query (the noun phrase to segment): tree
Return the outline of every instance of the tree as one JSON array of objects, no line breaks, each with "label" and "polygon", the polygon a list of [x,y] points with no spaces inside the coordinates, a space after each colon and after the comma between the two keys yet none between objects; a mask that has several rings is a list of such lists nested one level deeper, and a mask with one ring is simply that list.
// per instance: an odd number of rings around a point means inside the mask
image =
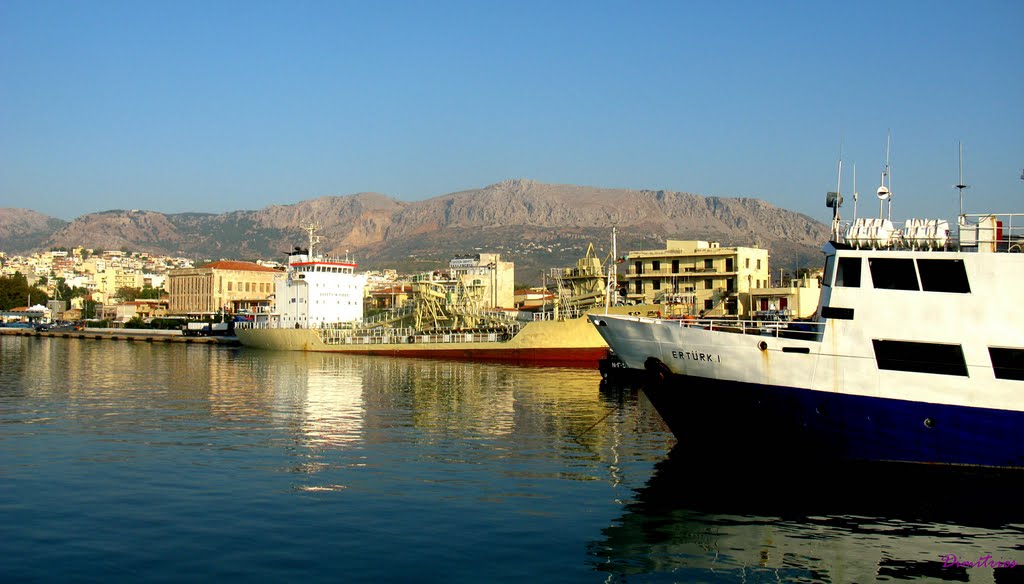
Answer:
[{"label": "tree", "polygon": [[38,304],[46,304],[50,297],[41,289],[29,286],[26,277],[19,272],[9,276],[0,276],[0,310],[9,310],[13,308]]},{"label": "tree", "polygon": [[74,297],[74,289],[66,283],[66,279],[62,277],[58,277],[55,282],[54,289],[54,295],[56,300],[68,302]]},{"label": "tree", "polygon": [[119,287],[116,292],[116,297],[121,299],[122,301],[129,302],[136,300],[140,296],[141,290],[136,287]]},{"label": "tree", "polygon": [[92,300],[83,300],[82,317],[84,319],[91,319],[96,317],[97,313],[97,308],[100,303]]},{"label": "tree", "polygon": [[143,320],[140,316],[135,316],[124,324],[124,328],[129,329],[145,329],[150,328]]},{"label": "tree", "polygon": [[154,288],[150,285],[144,285],[137,297],[137,298],[142,299],[160,299],[164,292],[162,289]]}]

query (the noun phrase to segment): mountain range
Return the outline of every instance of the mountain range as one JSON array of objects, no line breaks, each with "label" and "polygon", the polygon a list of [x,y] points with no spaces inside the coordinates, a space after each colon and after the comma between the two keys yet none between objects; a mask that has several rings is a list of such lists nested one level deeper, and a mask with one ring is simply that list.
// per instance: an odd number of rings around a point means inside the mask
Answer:
[{"label": "mountain range", "polygon": [[516,282],[539,283],[546,268],[573,266],[591,244],[602,260],[610,255],[612,227],[617,229],[618,256],[633,250],[664,248],[665,239],[694,239],[720,242],[724,246],[759,246],[769,249],[771,270],[816,266],[829,227],[805,215],[783,209],[758,199],[720,197],[668,191],[636,190],[548,184],[515,178],[482,188],[448,194],[417,202],[404,202],[379,193],[327,196],[291,204],[222,213],[163,213],[141,210],[112,210],[84,215],[68,222],[25,209],[0,208],[0,249],[12,255],[79,246],[100,250],[119,249],[185,257],[201,261],[219,259],[283,259],[286,252],[308,241],[302,226],[315,221],[321,228],[321,250],[356,258],[362,269],[394,268],[404,273],[441,269],[455,255],[489,252],[502,253],[502,259],[516,262]]}]

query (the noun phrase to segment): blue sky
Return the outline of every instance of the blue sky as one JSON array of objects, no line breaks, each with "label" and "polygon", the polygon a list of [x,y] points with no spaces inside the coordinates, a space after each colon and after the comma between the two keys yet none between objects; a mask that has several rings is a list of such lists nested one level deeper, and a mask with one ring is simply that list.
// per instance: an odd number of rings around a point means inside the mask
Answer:
[{"label": "blue sky", "polygon": [[852,215],[853,167],[856,163],[861,215],[877,213],[876,189],[885,160],[886,135],[891,131],[893,217],[953,217],[957,212],[957,147],[964,143],[967,212],[1024,212],[1024,2],[610,2],[596,1],[534,2],[179,1],[159,2],[8,0],[0,4],[0,207],[30,208],[63,219],[114,208],[218,212],[373,190],[409,202],[519,177],[553,183],[753,197],[827,221],[824,192],[835,189],[840,148],[844,162],[845,215]]}]

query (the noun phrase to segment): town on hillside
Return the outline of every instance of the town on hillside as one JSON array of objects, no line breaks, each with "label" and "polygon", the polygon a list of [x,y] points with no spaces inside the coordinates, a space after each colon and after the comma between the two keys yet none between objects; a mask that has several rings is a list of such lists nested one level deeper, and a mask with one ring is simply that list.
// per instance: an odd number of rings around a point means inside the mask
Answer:
[{"label": "town on hillside", "polygon": [[[514,262],[503,261],[499,253],[475,253],[457,256],[427,274],[400,274],[393,269],[361,273],[362,301],[357,314],[345,316],[357,320],[402,307],[422,292],[425,280],[444,302],[454,302],[456,296],[470,294],[481,307],[498,310],[536,311],[552,305],[585,306],[604,303],[608,289],[615,304],[660,304],[666,306],[670,317],[696,316],[747,319],[792,320],[813,317],[820,292],[820,270],[804,270],[788,277],[784,270],[771,271],[768,251],[758,247],[723,247],[714,242],[669,239],[664,249],[631,251],[614,258],[598,258],[591,247],[575,266],[551,269],[541,287],[516,287]],[[285,288],[291,272],[279,261],[216,261],[196,266],[192,260],[125,251],[98,251],[79,247],[20,256],[0,254],[0,323],[9,326],[87,326],[141,328],[181,328],[187,321],[222,322],[285,314]],[[356,267],[342,259],[338,265]]]}]

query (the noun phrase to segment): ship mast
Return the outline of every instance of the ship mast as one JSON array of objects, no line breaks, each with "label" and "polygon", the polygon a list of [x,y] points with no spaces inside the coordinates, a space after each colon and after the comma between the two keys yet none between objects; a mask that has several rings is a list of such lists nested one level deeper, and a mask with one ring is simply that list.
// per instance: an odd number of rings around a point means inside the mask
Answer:
[{"label": "ship mast", "polygon": [[606,307],[605,314],[608,314],[611,303],[611,298],[616,288],[617,278],[617,247],[616,238],[617,228],[613,226],[612,235],[612,247],[611,266],[609,267],[607,288],[605,301]]},{"label": "ship mast", "polygon": [[308,233],[308,255],[311,262],[314,258],[314,246],[321,241],[321,237],[316,235],[316,232],[320,230],[320,225],[311,222],[310,224],[301,227]]},{"label": "ship mast", "polygon": [[838,164],[837,188],[835,192],[828,192],[826,195],[826,206],[833,209],[833,215],[831,231],[831,237],[832,241],[839,241],[840,231],[840,216],[839,209],[842,203],[841,189],[842,167],[842,155],[840,146],[840,154]]},{"label": "ship mast", "polygon": [[877,196],[880,202],[880,208],[879,219],[882,219],[884,214],[884,205],[885,201],[889,200],[889,218],[891,221],[891,192],[887,183],[891,180],[889,161],[890,145],[890,141],[891,133],[887,137],[886,160],[884,168],[881,174],[881,184],[877,191]]},{"label": "ship mast", "polygon": [[857,192],[856,183],[856,164],[854,161],[853,170],[853,192],[854,206],[853,217],[856,222],[857,216],[857,211],[858,197],[859,193]]}]

